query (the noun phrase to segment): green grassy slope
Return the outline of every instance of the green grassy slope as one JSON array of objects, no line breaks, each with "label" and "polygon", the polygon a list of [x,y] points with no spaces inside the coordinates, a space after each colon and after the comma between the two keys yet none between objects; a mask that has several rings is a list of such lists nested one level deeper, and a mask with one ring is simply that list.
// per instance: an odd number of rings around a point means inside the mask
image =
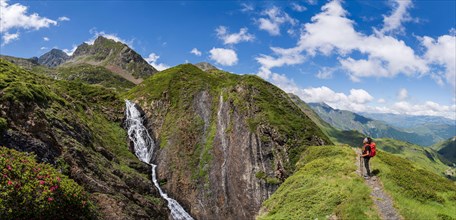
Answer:
[{"label": "green grassy slope", "polygon": [[263,207],[258,219],[328,219],[329,216],[336,215],[338,219],[380,219],[373,207],[373,203],[369,194],[369,189],[362,178],[355,173],[357,168],[355,164],[356,153],[349,147],[331,146],[324,147],[311,147],[303,153],[297,165],[297,170],[295,174],[288,178],[270,198],[263,203]]},{"label": "green grassy slope", "polygon": [[135,86],[135,84],[129,81],[107,69],[101,66],[96,66],[88,64],[77,64],[73,65],[69,65],[58,67],[55,71],[55,77],[59,79],[67,80],[78,81],[90,84],[98,84],[108,88],[112,88],[118,90],[119,92],[123,92]]},{"label": "green grassy slope", "polygon": [[448,164],[451,164],[456,163],[456,136],[445,141],[443,141],[432,146],[432,149],[436,150],[439,154],[443,156],[448,162]]},{"label": "green grassy slope", "polygon": [[427,170],[423,169],[418,165],[411,161],[389,153],[380,151],[377,157],[371,160],[371,165],[373,169],[378,171],[378,175],[384,185],[385,190],[393,197],[394,202],[400,213],[406,219],[456,219],[456,184],[450,180]]},{"label": "green grassy slope", "polygon": [[[339,146],[326,146],[324,147],[309,147],[302,155],[297,165],[297,171],[285,181],[273,195],[263,203],[262,209],[257,219],[326,219],[334,214],[341,219],[379,219],[369,195],[370,189],[365,185],[364,180],[355,173],[356,168],[355,153],[351,148]],[[387,193],[393,197],[394,205],[405,219],[456,219],[456,184],[450,180],[422,168],[414,162],[398,156],[380,150],[375,158],[371,160],[371,167],[382,182]]]},{"label": "green grassy slope", "polygon": [[442,158],[434,149],[428,148],[423,147],[410,143],[387,138],[379,138],[374,140],[377,144],[377,148],[385,151],[407,159],[414,162],[415,165],[419,167],[443,176],[451,169],[445,162]]}]

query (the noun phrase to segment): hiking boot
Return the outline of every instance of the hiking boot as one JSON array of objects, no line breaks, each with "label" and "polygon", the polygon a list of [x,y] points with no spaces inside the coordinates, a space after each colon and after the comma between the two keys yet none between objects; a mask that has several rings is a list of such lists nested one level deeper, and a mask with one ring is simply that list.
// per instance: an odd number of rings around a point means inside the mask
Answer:
[{"label": "hiking boot", "polygon": [[367,179],[365,180],[370,179],[370,176],[366,175],[362,176],[365,178],[363,179]]}]

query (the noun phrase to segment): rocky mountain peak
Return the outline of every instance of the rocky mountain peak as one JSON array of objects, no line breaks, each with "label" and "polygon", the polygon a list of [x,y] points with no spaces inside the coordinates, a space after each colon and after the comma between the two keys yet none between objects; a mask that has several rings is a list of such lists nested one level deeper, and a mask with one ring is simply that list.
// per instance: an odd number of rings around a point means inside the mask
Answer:
[{"label": "rocky mountain peak", "polygon": [[200,69],[204,71],[215,70],[219,70],[216,67],[209,63],[205,62],[202,62],[194,64],[196,66]]},{"label": "rocky mountain peak", "polygon": [[44,54],[38,58],[38,63],[45,66],[50,67],[55,67],[65,62],[70,58],[66,53],[59,49],[52,49],[52,50]]},{"label": "rocky mountain peak", "polygon": [[90,46],[90,45],[84,42],[85,43],[83,43],[77,47],[77,48],[73,54],[72,57],[76,57],[88,54]]},{"label": "rocky mountain peak", "polygon": [[85,63],[98,66],[102,66],[130,81],[136,84],[140,83],[144,79],[158,71],[146,61],[137,53],[127,45],[105,37],[99,36],[92,45],[86,43],[82,43],[78,47],[69,61],[70,64],[76,64]]}]

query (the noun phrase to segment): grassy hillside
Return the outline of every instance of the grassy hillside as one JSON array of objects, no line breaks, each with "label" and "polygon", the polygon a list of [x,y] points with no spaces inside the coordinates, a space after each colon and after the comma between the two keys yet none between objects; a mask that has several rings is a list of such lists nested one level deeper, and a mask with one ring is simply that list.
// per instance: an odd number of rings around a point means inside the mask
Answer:
[{"label": "grassy hillside", "polygon": [[[302,155],[297,165],[297,171],[282,184],[279,188],[269,199],[264,202],[258,219],[325,219],[330,218],[334,215],[339,219],[379,219],[369,195],[370,190],[356,173],[356,156],[352,148],[339,146],[309,147]],[[391,195],[394,201],[394,205],[405,219],[456,219],[456,184],[449,180],[428,170],[423,169],[415,163],[406,159],[380,150],[375,158],[371,160],[371,167],[382,182],[387,193]]]},{"label": "grassy hillside", "polygon": [[[373,140],[377,143],[378,148],[385,151],[407,159],[414,162],[415,165],[419,167],[435,173],[439,175],[448,175],[448,172],[452,173],[453,168],[449,167],[442,158],[434,149],[428,148],[423,147],[409,143],[392,139],[384,138],[381,138]],[[451,173],[450,178],[455,178]]]},{"label": "grassy hillside", "polygon": [[74,65],[69,65],[58,67],[55,71],[55,77],[59,79],[75,81],[84,82],[84,83],[101,85],[108,88],[112,88],[118,90],[119,92],[123,92],[135,86],[135,84],[116,74],[102,66],[96,66],[88,64],[76,64]]},{"label": "grassy hillside", "polygon": [[392,196],[401,215],[406,219],[456,219],[456,213],[456,184],[448,179],[422,168],[414,162],[389,153],[380,151],[377,157],[371,160],[371,165],[373,169],[378,171],[378,175],[383,183],[386,190]]},{"label": "grassy hillside", "polygon": [[288,178],[270,198],[263,203],[262,211],[257,219],[327,219],[334,214],[338,219],[380,219],[373,207],[373,203],[369,195],[370,191],[362,178],[355,173],[356,167],[356,154],[351,148],[338,146],[326,146],[324,147],[312,147],[307,149],[302,155],[297,165],[297,170],[295,174]]},{"label": "grassy hillside", "polygon": [[112,91],[101,86],[90,85],[79,82],[54,80],[25,70],[4,60],[0,59],[0,124],[0,145],[22,151],[36,153],[38,161],[50,163],[63,173],[73,179],[91,193],[90,199],[99,209],[101,216],[117,215],[121,217],[125,215],[134,216],[139,218],[152,217],[163,217],[159,210],[164,207],[158,195],[150,186],[150,170],[139,163],[136,157],[129,150],[125,131],[121,126],[123,115],[124,102]]},{"label": "grassy hillside", "polygon": [[443,141],[432,146],[432,149],[436,150],[436,151],[446,159],[448,163],[452,165],[456,163],[456,136],[445,141]]}]

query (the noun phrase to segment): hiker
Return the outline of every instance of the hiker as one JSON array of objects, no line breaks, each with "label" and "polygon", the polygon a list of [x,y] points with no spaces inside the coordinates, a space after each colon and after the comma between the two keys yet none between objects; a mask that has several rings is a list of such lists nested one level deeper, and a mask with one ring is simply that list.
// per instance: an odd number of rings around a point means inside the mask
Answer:
[{"label": "hiker", "polygon": [[366,170],[366,172],[367,174],[363,176],[367,179],[371,176],[369,165],[369,162],[371,157],[375,156],[375,144],[371,138],[370,137],[366,137],[363,141],[362,153],[361,157],[364,159],[364,163]]}]

